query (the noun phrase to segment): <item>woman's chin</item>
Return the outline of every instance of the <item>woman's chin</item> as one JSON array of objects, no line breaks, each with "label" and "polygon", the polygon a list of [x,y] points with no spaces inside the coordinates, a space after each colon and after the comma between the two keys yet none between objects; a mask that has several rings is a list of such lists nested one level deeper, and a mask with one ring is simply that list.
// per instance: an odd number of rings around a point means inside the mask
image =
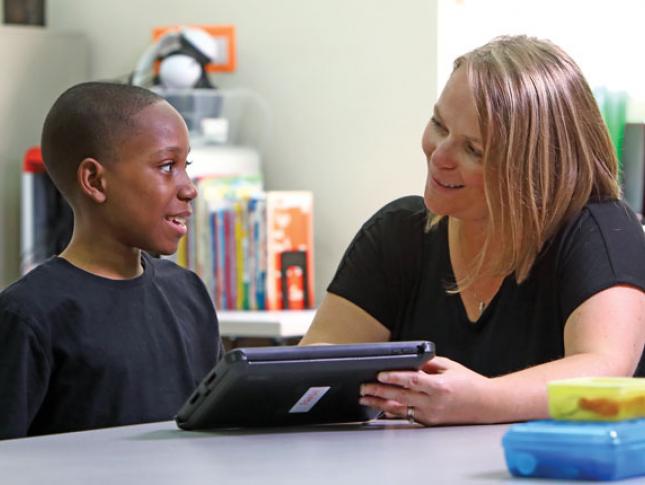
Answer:
[{"label": "woman's chin", "polygon": [[435,215],[442,216],[449,215],[446,209],[446,207],[441,205],[436,202],[433,197],[429,197],[426,193],[424,196],[424,202],[426,209]]}]

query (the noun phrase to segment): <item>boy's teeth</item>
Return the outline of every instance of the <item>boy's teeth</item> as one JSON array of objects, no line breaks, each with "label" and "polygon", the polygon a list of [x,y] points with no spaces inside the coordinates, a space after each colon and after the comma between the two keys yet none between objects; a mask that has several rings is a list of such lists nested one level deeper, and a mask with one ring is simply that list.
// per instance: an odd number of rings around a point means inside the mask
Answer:
[{"label": "boy's teeth", "polygon": [[180,224],[185,225],[186,223],[186,219],[182,217],[169,217],[168,220],[176,224]]}]

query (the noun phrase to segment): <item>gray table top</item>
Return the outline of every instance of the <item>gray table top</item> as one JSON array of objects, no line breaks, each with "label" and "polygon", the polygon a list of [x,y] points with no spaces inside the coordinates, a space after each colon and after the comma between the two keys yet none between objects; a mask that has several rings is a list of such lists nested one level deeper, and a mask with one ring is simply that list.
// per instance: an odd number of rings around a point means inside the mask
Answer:
[{"label": "gray table top", "polygon": [[[360,484],[436,484],[481,483],[514,481],[505,466],[501,439],[508,426],[460,426],[425,428],[402,421],[377,421],[366,425],[341,425],[299,428],[236,430],[205,432],[187,432],[178,430],[173,422],[166,422],[4,441],[0,441],[0,481],[14,485],[61,483],[68,485],[81,484],[208,484]],[[523,484],[546,482],[520,479]]]}]

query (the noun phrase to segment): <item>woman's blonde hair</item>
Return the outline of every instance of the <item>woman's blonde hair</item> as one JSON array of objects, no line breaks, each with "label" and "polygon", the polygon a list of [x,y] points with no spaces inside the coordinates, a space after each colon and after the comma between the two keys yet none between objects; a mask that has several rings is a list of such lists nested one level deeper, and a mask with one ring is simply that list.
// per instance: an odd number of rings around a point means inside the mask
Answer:
[{"label": "woman's blonde hair", "polygon": [[538,255],[550,238],[591,200],[617,199],[621,194],[617,181],[617,160],[611,140],[592,93],[578,66],[564,51],[550,42],[522,36],[498,38],[456,59],[454,69],[465,68],[475,99],[484,149],[483,162],[489,221],[485,243],[469,280],[476,278],[485,266],[490,274],[503,275],[514,273],[518,284],[526,279]]}]

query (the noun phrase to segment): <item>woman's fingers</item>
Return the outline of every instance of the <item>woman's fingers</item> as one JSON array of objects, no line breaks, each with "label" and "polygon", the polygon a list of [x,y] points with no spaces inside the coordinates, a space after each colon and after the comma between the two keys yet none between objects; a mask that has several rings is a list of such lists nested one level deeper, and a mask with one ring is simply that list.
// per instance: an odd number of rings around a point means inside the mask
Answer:
[{"label": "woman's fingers", "polygon": [[444,357],[436,356],[429,361],[424,364],[421,369],[426,372],[431,374],[440,373],[460,365],[456,362]]},{"label": "woman's fingers", "polygon": [[406,418],[407,405],[401,403],[397,401],[379,398],[381,397],[366,395],[360,398],[359,403],[362,405],[376,408],[386,413],[386,417],[395,418]]},{"label": "woman's fingers", "polygon": [[378,381],[385,384],[393,385],[422,392],[426,391],[428,384],[426,377],[429,375],[422,371],[389,371],[387,372],[380,372],[377,377]]},{"label": "woman's fingers", "polygon": [[447,423],[471,422],[481,418],[481,394],[490,381],[486,378],[447,358],[435,358],[419,371],[390,371],[378,373],[377,381],[361,385],[361,403],[404,418],[413,419],[417,422],[428,425]]},{"label": "woman's fingers", "polygon": [[361,385],[361,398],[375,398],[388,403],[387,409],[380,406],[384,403],[379,402],[379,408],[385,411],[393,410],[398,414],[403,407],[405,414],[405,408],[408,406],[422,407],[427,403],[428,395],[411,389],[407,389],[396,385],[390,385],[375,383]]},{"label": "woman's fingers", "polygon": [[453,368],[461,367],[459,364],[449,359],[441,357],[435,357],[423,366],[421,370],[415,371],[390,371],[380,372],[377,377],[377,380],[382,383],[398,386],[413,390],[430,394],[435,387],[440,387],[442,379],[436,375],[441,374],[446,371]]}]

